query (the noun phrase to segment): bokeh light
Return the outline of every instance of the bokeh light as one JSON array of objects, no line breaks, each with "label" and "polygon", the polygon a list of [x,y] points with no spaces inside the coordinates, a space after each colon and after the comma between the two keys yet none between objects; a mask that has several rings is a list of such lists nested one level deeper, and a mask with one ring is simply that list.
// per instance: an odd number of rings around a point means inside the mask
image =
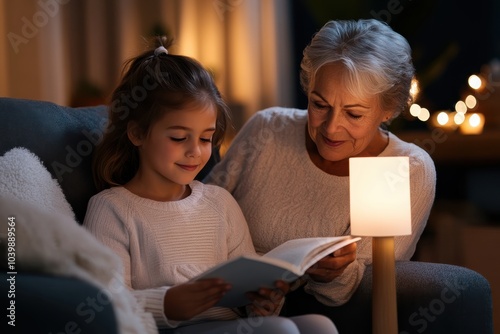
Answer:
[{"label": "bokeh light", "polygon": [[419,116],[418,114],[418,119],[424,122],[428,120],[430,118],[430,114],[429,110],[425,108],[421,108],[420,111]]},{"label": "bokeh light", "polygon": [[480,88],[482,85],[482,81],[480,77],[476,75],[471,75],[468,79],[468,83],[470,87],[476,90]]},{"label": "bokeh light", "polygon": [[455,124],[459,125],[463,123],[465,119],[465,117],[463,113],[458,113],[457,111],[454,116],[454,120]]},{"label": "bokeh light", "polygon": [[459,113],[466,113],[467,111],[467,105],[462,101],[458,101],[455,105],[455,110]]},{"label": "bokeh light", "polygon": [[421,109],[420,105],[416,104],[412,104],[410,107],[410,114],[415,117],[418,117],[420,113]]},{"label": "bokeh light", "polygon": [[468,95],[465,100],[465,103],[468,109],[474,109],[477,104],[477,99],[472,95]]},{"label": "bokeh light", "polygon": [[448,123],[449,119],[449,117],[447,113],[443,111],[442,111],[438,113],[437,118],[437,122],[442,126],[446,125]]},{"label": "bokeh light", "polygon": [[476,127],[480,125],[481,121],[481,120],[478,114],[471,114],[470,118],[469,119],[469,123],[472,127]]},{"label": "bokeh light", "polygon": [[416,100],[420,91],[419,84],[418,80],[415,78],[413,78],[411,82],[410,93],[411,96],[413,100]]}]

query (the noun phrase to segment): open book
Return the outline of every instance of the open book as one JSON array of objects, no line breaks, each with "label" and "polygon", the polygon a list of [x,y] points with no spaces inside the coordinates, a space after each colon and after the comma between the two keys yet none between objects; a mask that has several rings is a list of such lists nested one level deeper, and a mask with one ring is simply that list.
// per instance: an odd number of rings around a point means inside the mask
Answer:
[{"label": "open book", "polygon": [[238,307],[248,304],[249,300],[245,296],[245,292],[256,291],[262,287],[274,288],[276,280],[283,280],[287,282],[291,282],[304,275],[305,271],[322,258],[351,243],[358,241],[360,237],[343,236],[339,237],[324,237],[293,239],[282,244],[261,256],[240,256],[224,262],[194,278],[194,280],[205,278],[221,278],[232,285],[232,289],[226,293],[216,306],[229,307]]}]

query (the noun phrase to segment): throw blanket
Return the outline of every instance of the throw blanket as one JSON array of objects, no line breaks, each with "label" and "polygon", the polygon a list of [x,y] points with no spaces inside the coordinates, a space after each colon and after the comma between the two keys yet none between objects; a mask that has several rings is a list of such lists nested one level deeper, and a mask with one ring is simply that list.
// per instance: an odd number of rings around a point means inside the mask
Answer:
[{"label": "throw blanket", "polygon": [[[146,312],[130,292],[123,282],[122,267],[119,258],[108,248],[103,245],[75,221],[71,208],[65,199],[57,181],[53,179],[37,157],[25,149],[17,148],[10,151],[0,158],[0,216],[5,217],[15,216],[16,227],[16,269],[79,278],[92,284],[106,292],[113,305],[120,332],[124,334],[141,333],[158,333],[152,314]],[[7,219],[2,219],[0,227],[0,245],[7,245]],[[6,258],[6,250],[4,246],[0,250],[2,258]]]}]

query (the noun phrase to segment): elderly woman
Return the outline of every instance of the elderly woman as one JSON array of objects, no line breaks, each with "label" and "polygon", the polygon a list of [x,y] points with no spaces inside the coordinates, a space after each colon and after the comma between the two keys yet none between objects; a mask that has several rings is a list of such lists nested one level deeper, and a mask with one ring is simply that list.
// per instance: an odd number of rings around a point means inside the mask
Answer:
[{"label": "elderly woman", "polygon": [[[239,203],[248,222],[256,250],[263,253],[290,239],[305,237],[350,235],[349,206],[349,157],[408,156],[410,160],[412,219],[412,235],[395,238],[395,260],[409,260],[413,254],[418,240],[426,224],[434,198],[436,177],[434,164],[429,155],[417,146],[403,141],[382,127],[395,118],[411,104],[410,88],[414,70],[411,59],[411,50],[407,41],[386,24],[375,20],[330,21],[316,34],[305,49],[301,66],[301,84],[308,98],[308,110],[273,107],[256,113],[240,131],[221,162],[212,171],[207,180],[228,189]],[[364,273],[365,266],[371,262],[371,238],[364,238],[356,244],[344,247],[331,256],[319,261],[308,273],[298,289],[314,296],[307,301],[335,307],[347,302],[357,287]]]}]

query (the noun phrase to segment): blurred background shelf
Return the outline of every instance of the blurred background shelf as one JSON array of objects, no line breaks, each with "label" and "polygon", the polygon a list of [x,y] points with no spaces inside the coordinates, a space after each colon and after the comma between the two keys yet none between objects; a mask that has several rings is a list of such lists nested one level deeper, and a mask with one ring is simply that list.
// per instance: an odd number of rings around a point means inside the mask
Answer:
[{"label": "blurred background shelf", "polygon": [[433,159],[436,165],[453,165],[488,166],[488,165],[500,167],[500,130],[494,131],[486,131],[478,135],[465,135],[455,132],[446,132],[439,129],[435,129],[430,131],[406,131],[397,133],[398,137],[406,141],[414,143],[427,151]]}]

